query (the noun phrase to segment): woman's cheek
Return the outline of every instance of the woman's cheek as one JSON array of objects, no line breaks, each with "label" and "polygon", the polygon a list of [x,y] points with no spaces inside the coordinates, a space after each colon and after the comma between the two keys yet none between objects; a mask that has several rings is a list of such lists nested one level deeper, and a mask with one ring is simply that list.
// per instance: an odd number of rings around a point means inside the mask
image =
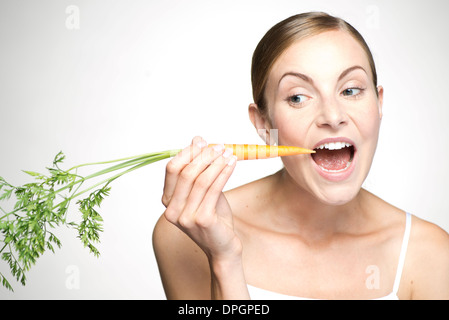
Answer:
[{"label": "woman's cheek", "polygon": [[358,117],[358,128],[362,137],[368,140],[373,140],[374,138],[376,145],[379,133],[381,120],[381,116],[377,107],[377,105],[373,105],[367,108],[367,112],[358,114],[362,115]]},{"label": "woman's cheek", "polygon": [[278,145],[289,145],[302,147],[309,148],[310,146],[306,144],[307,129],[309,126],[304,122],[304,118],[293,112],[285,112],[278,115],[274,113],[273,122],[273,127],[278,130]]}]

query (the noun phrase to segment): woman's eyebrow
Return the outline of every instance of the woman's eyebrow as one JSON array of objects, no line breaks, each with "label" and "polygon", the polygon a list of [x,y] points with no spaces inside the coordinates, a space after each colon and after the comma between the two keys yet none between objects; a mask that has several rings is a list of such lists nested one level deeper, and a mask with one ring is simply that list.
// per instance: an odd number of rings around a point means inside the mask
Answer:
[{"label": "woman's eyebrow", "polygon": [[299,78],[305,81],[311,83],[309,84],[313,84],[313,82],[312,78],[309,77],[304,74],[297,72],[290,71],[283,74],[281,78],[279,79],[278,86],[278,88],[281,83],[282,79],[283,79],[288,76],[291,76]]},{"label": "woman's eyebrow", "polygon": [[280,83],[284,77],[288,76],[292,76],[297,77],[304,80],[305,81],[311,83],[309,84],[313,84],[313,80],[311,78],[304,74],[296,72],[287,72],[283,74],[278,83],[278,87],[280,84]]},{"label": "woman's eyebrow", "polygon": [[[297,72],[287,72],[283,74],[278,83],[278,87],[284,77],[289,76],[293,76],[301,79],[312,84],[313,84],[313,80],[308,76],[304,74]],[[343,71],[340,75],[338,79],[339,82],[342,79],[351,72],[357,69],[361,69],[362,70],[367,74],[364,68],[358,65],[354,65],[354,66],[348,68]]]},{"label": "woman's eyebrow", "polygon": [[355,70],[360,69],[364,71],[367,75],[367,73],[364,68],[358,65],[354,65],[354,66],[348,68],[343,71],[340,75],[338,79],[339,82],[342,79],[351,72]]}]

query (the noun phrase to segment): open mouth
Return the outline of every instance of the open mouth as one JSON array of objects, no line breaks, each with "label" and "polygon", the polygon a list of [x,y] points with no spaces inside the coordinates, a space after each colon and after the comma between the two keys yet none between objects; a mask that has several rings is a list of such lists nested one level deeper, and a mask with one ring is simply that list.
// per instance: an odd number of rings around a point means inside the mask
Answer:
[{"label": "open mouth", "polygon": [[311,155],[316,164],[320,167],[323,171],[331,173],[337,173],[342,172],[349,168],[354,158],[355,149],[353,145],[347,142],[337,141],[333,142],[324,143],[315,148],[316,153],[312,154]]}]

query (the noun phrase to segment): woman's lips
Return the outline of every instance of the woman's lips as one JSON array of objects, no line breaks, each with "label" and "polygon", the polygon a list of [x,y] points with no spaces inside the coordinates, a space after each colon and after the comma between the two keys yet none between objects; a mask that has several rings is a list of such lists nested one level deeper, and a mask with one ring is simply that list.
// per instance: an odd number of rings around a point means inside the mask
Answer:
[{"label": "woman's lips", "polygon": [[318,152],[310,155],[313,165],[320,175],[326,179],[332,181],[342,181],[348,178],[354,170],[357,158],[357,154],[355,144],[351,139],[344,137],[336,137],[320,140],[313,148]]}]

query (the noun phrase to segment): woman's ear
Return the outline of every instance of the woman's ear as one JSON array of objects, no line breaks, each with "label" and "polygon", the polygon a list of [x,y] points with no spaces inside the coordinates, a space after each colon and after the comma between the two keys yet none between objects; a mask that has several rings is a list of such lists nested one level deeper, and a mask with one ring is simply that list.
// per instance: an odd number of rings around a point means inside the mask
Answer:
[{"label": "woman's ear", "polygon": [[383,115],[382,109],[383,105],[383,96],[384,90],[382,86],[378,86],[377,88],[378,96],[378,102],[379,114],[381,120]]},{"label": "woman's ear", "polygon": [[251,103],[248,108],[249,116],[250,119],[257,131],[259,135],[264,141],[266,144],[270,144],[271,140],[270,133],[271,126],[270,121],[265,117],[267,116],[262,115],[256,103]]}]

